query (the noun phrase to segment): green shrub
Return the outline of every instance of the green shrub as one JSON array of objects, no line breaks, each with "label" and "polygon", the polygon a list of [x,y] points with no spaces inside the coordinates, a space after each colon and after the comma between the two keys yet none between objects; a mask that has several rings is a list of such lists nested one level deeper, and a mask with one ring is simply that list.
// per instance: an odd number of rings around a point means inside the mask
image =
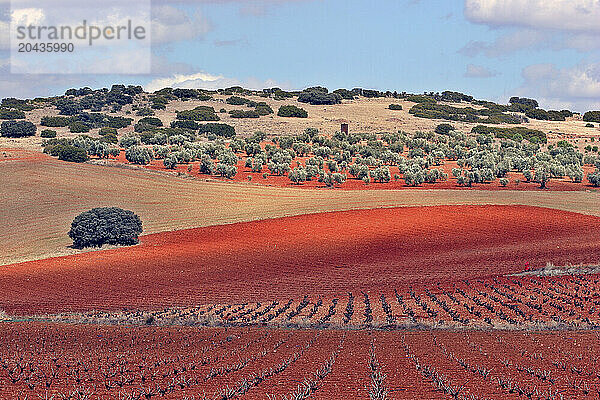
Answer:
[{"label": "green shrub", "polygon": [[301,108],[297,107],[293,105],[284,105],[279,108],[278,113],[277,115],[281,117],[289,117],[306,118],[309,116],[308,115],[307,111]]},{"label": "green shrub", "polygon": [[110,127],[118,129],[123,128],[124,128],[131,125],[133,121],[133,119],[132,118],[116,116],[112,116],[106,115],[105,117],[107,121],[106,120],[106,124]]},{"label": "green shrub", "polygon": [[298,102],[307,103],[313,105],[332,105],[341,103],[341,95],[334,93],[329,93],[321,91],[315,90],[311,90],[309,91],[305,91],[300,94],[298,98]]},{"label": "green shrub", "polygon": [[436,126],[435,131],[435,132],[439,134],[448,135],[450,132],[455,130],[455,127],[449,124],[444,123]]},{"label": "green shrub", "polygon": [[390,181],[391,180],[391,176],[390,171],[388,167],[379,167],[370,172],[370,174],[371,178],[376,182],[386,183]]},{"label": "green shrub", "polygon": [[151,98],[151,108],[155,110],[158,109],[166,109],[166,105],[168,104],[169,100],[169,99],[163,96],[158,95]]},{"label": "green shrub", "polygon": [[118,138],[116,134],[110,133],[108,134],[106,134],[99,139],[101,142],[117,144],[118,142]]},{"label": "green shrub", "polygon": [[41,131],[40,136],[43,138],[56,138],[57,134],[57,132],[53,130],[47,129],[45,129]]},{"label": "green shrub", "polygon": [[510,98],[509,102],[511,105],[513,111],[517,111],[524,112],[529,109],[536,109],[539,105],[537,101],[533,99],[516,97],[516,96]]},{"label": "green shrub", "polygon": [[158,118],[156,117],[152,117],[148,116],[148,117],[141,118],[138,122],[138,124],[144,124],[151,125],[157,127],[162,127],[163,125],[162,121]]},{"label": "green shrub", "polygon": [[246,104],[251,100],[237,96],[232,96],[228,98],[227,97],[226,102],[227,104],[236,105],[242,105]]},{"label": "green shrub", "polygon": [[526,110],[525,115],[530,118],[538,120],[547,120],[549,119],[548,114],[545,110],[537,108],[533,109],[530,109]]},{"label": "green shrub", "polygon": [[362,179],[369,176],[369,168],[367,165],[359,164],[351,164],[349,168],[349,173],[357,179]]},{"label": "green shrub", "polygon": [[154,117],[145,117],[143,118],[142,118],[135,124],[134,131],[140,133],[142,132],[154,130],[155,128],[162,127],[163,125],[162,121],[158,118]]},{"label": "green shrub", "polygon": [[86,150],[82,148],[77,147],[70,145],[59,145],[52,151],[58,155],[59,160],[70,162],[74,162],[79,163],[84,162],[88,160],[88,156]]},{"label": "green shrub", "polygon": [[199,127],[199,134],[213,134],[221,137],[230,138],[235,136],[235,128],[231,125],[219,123],[209,123],[205,124],[201,124]]},{"label": "green shrub", "polygon": [[260,116],[256,111],[252,110],[233,110],[229,111],[229,113],[232,118],[259,118]]},{"label": "green shrub", "polygon": [[123,137],[122,137],[120,141],[120,145],[125,148],[128,148],[132,146],[141,144],[141,141],[140,136],[136,135],[128,135]]},{"label": "green shrub", "polygon": [[86,133],[90,131],[90,127],[87,125],[79,121],[74,121],[76,122],[73,122],[69,125],[69,129],[71,133]]},{"label": "green shrub", "polygon": [[478,125],[472,128],[472,133],[475,133],[487,135],[493,135],[498,138],[505,138],[515,140],[516,137],[524,138],[532,142],[541,142],[546,143],[547,139],[546,134],[541,131],[522,127],[503,128],[497,127],[491,127],[482,125]]},{"label": "green shrub", "polygon": [[352,100],[356,99],[355,98],[354,94],[350,91],[346,89],[337,89],[332,92],[338,95],[343,99]]},{"label": "green shrub", "polygon": [[273,114],[274,112],[272,108],[267,104],[263,102],[261,102],[256,105],[255,110],[260,116],[264,116],[266,115]]},{"label": "green shrub", "polygon": [[179,128],[193,130],[198,130],[199,126],[200,125],[196,122],[192,120],[176,120],[170,123],[171,128]]},{"label": "green shrub", "polygon": [[99,134],[100,136],[111,135],[118,135],[118,132],[116,128],[108,127],[102,127],[101,129],[100,127]]},{"label": "green shrub", "polygon": [[95,208],[80,214],[73,220],[70,231],[68,233],[69,237],[73,240],[73,247],[77,248],[94,247],[100,247],[105,244],[120,245],[131,245],[139,243],[138,237],[142,232],[142,223],[139,217],[131,211],[113,207],[105,207],[103,208]]},{"label": "green shrub", "polygon": [[165,157],[163,161],[163,165],[168,169],[175,169],[175,168],[177,165],[178,159],[174,155],[170,155],[166,157]]},{"label": "green shrub", "polygon": [[308,92],[314,92],[326,94],[330,91],[325,87],[321,86],[312,86],[314,87],[309,87],[305,89],[302,91],[303,93]]},{"label": "green shrub", "polygon": [[432,104],[437,103],[435,99],[433,97],[425,95],[411,95],[407,96],[406,100],[417,103],[430,103]]},{"label": "green shrub", "polygon": [[28,121],[3,121],[0,127],[0,136],[13,138],[17,138],[30,136],[34,136],[36,132],[36,126],[32,123]]},{"label": "green shrub", "polygon": [[205,121],[219,121],[220,119],[218,115],[217,116],[213,107],[205,106],[199,106],[192,110],[177,111],[177,119],[182,120]]},{"label": "green shrub", "polygon": [[587,177],[589,182],[595,187],[600,187],[600,169],[597,169],[593,172],[588,174]]},{"label": "green shrub", "polygon": [[59,111],[60,115],[75,115],[81,112],[83,109],[80,104],[80,103],[72,99],[66,98],[62,98],[56,101],[56,106]]},{"label": "green shrub", "polygon": [[197,99],[200,101],[206,101],[213,100],[213,97],[207,94],[201,93],[199,93]]},{"label": "green shrub", "polygon": [[216,171],[219,175],[228,179],[232,179],[237,173],[237,168],[236,166],[222,163],[218,163],[216,167]]},{"label": "green shrub", "polygon": [[326,186],[330,187],[334,187],[336,184],[339,185],[343,184],[346,180],[347,178],[345,174],[339,173],[324,173],[319,176],[319,181],[324,183]]},{"label": "green shrub", "polygon": [[73,118],[69,117],[57,116],[43,116],[40,123],[42,126],[51,127],[64,127],[68,126],[72,121],[73,123]]},{"label": "green shrub", "polygon": [[413,165],[404,172],[404,180],[406,185],[411,186],[418,186],[425,182],[425,174],[422,168],[417,165]]},{"label": "green shrub", "polygon": [[188,99],[197,98],[201,97],[206,100],[206,97],[211,98],[210,96],[207,96],[203,93],[196,89],[175,88],[171,91],[172,95],[180,99],[186,100]]},{"label": "green shrub", "polygon": [[6,120],[23,119],[25,118],[25,114],[23,111],[11,109],[0,109],[0,119]]},{"label": "green shrub", "polygon": [[560,111],[556,111],[552,110],[548,111],[541,109],[535,108],[537,109],[528,109],[525,113],[526,116],[533,119],[541,120],[560,121],[564,121],[568,117],[572,116],[572,112],[566,110]]},{"label": "green shrub", "polygon": [[600,111],[589,111],[585,113],[583,117],[583,121],[590,122],[599,122],[600,124]]},{"label": "green shrub", "polygon": [[451,91],[446,91],[442,92],[441,100],[444,101],[460,103],[461,102],[471,102],[475,99],[472,96],[463,94],[463,93]]},{"label": "green shrub", "polygon": [[387,107],[391,110],[401,110],[403,109],[402,105],[398,104],[391,104]]},{"label": "green shrub", "polygon": [[292,170],[288,173],[288,178],[294,183],[298,185],[303,182],[307,181],[307,173],[305,169],[300,167],[299,167]]},{"label": "green shrub", "polygon": [[[36,108],[33,104],[29,104],[29,100],[23,99],[9,98],[5,98],[0,102],[1,107],[7,108],[11,108],[23,111],[30,111]],[[33,101],[43,101],[47,99],[45,99],[38,98]]]}]

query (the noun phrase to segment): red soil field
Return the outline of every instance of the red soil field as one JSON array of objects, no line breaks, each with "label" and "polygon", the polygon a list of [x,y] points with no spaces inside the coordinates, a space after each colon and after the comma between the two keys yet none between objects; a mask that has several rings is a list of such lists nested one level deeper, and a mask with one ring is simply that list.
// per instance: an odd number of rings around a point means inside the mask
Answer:
[{"label": "red soil field", "polygon": [[0,162],[7,161],[15,161],[19,160],[24,161],[40,161],[45,160],[52,159],[52,157],[39,151],[34,151],[16,148],[0,148]]},{"label": "red soil field", "polygon": [[95,311],[79,313],[67,313],[50,316],[45,315],[39,318],[53,322],[82,323],[101,323],[135,325],[145,325],[149,319],[157,326],[173,325],[194,326],[263,326],[273,328],[334,329],[357,330],[374,329],[397,330],[423,329],[500,330],[596,329],[600,328],[600,315],[598,311],[600,286],[599,274],[583,275],[565,275],[552,277],[511,276],[449,282],[433,286],[418,286],[403,292],[397,290],[392,294],[362,292],[358,295],[350,293],[331,299],[315,298],[307,295],[300,299],[230,304],[209,304],[198,307],[168,308],[160,310],[130,311]]},{"label": "red soil field", "polygon": [[51,312],[192,306],[200,304],[300,299],[305,295],[329,297],[342,295],[338,308],[346,307],[344,298],[350,291],[361,301],[361,290],[376,292],[370,301],[375,303],[381,293],[406,290],[410,285],[428,285],[465,279],[484,278],[522,271],[528,261],[532,267],[540,267],[549,262],[556,264],[597,262],[600,251],[600,218],[573,213],[526,206],[435,206],[368,210],[315,214],[162,233],[141,237],[141,245],[10,265],[0,267],[0,287],[11,289],[0,291],[0,309],[19,314]]},{"label": "red soil field", "polygon": [[[475,184],[471,187],[458,186],[456,178],[452,174],[452,168],[458,168],[457,161],[445,161],[444,165],[431,167],[434,169],[441,169],[449,175],[447,180],[434,183],[425,183],[415,187],[406,185],[397,166],[388,166],[392,177],[391,181],[387,183],[381,183],[372,181],[366,185],[362,180],[356,179],[347,173],[347,181],[343,184],[335,187],[345,190],[358,190],[405,189],[409,190],[428,189],[494,190],[543,191],[579,191],[594,188],[587,179],[587,174],[594,171],[595,167],[588,165],[583,165],[584,178],[581,183],[572,182],[568,177],[559,179],[555,178],[550,181],[546,189],[542,189],[538,183],[525,181],[522,173],[514,172],[509,172],[506,177],[511,181],[506,187],[502,187],[497,179],[493,182],[481,184]],[[252,172],[250,168],[245,167],[245,159],[240,159],[237,165],[238,172],[232,180],[238,182],[250,182],[256,184],[279,187],[302,188],[326,188],[326,186],[315,179],[298,185],[290,181],[286,174],[281,176],[273,175],[265,165],[261,172]],[[186,164],[180,164],[176,166],[175,171],[195,177],[207,179],[207,178],[227,181],[229,180],[216,175],[201,174],[199,170],[199,161]],[[145,168],[157,171],[174,171],[165,168],[162,159],[157,159],[151,161]],[[109,161],[116,161],[126,164],[130,164],[125,157],[125,152],[121,151],[120,155],[116,158],[110,157]],[[308,157],[298,157],[303,164]],[[400,180],[394,180],[395,173],[400,176]],[[264,172],[269,175],[263,177]],[[517,185],[516,180],[521,180]]]},{"label": "red soil field", "polygon": [[210,328],[172,327],[168,328],[146,327],[141,328],[18,322],[0,324],[0,398],[54,398],[79,392],[74,398],[107,399],[126,398],[215,399],[226,390],[235,390],[235,398],[264,399],[291,395],[302,382],[312,382],[311,399],[368,399],[376,371],[381,373],[380,387],[388,391],[388,399],[436,399],[453,398],[450,393],[458,391],[459,398],[496,399],[534,398],[539,399],[567,399],[595,399],[600,388],[599,369],[600,335],[593,331],[534,332],[466,331],[406,331],[400,332],[323,330],[319,331],[252,328]]}]

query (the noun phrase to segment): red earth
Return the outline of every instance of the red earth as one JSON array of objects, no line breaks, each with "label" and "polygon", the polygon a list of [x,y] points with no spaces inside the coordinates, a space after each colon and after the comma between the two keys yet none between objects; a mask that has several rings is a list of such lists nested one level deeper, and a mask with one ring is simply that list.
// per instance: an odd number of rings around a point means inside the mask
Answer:
[{"label": "red earth", "polygon": [[213,303],[260,301],[275,299],[341,295],[368,290],[387,292],[421,284],[429,285],[465,279],[483,278],[522,271],[528,261],[532,268],[543,267],[548,261],[556,264],[597,262],[600,250],[600,218],[556,210],[524,206],[438,206],[381,209],[324,213],[178,231],[143,236],[138,246],[100,251],[4,266],[0,267],[0,309],[19,314],[104,309],[141,308],[152,309]]},{"label": "red earth", "polygon": [[5,161],[18,161],[16,160],[25,161],[41,161],[45,160],[52,159],[52,157],[48,155],[41,152],[15,148],[0,148],[0,162]]},{"label": "red earth", "polygon": [[[93,399],[142,398],[188,399],[193,398],[218,398],[222,390],[244,388],[235,398],[264,399],[291,395],[302,382],[310,381],[314,387],[311,399],[367,399],[377,372],[381,374],[379,386],[387,391],[391,399],[451,399],[450,390],[458,389],[463,398],[508,399],[528,398],[517,393],[539,393],[534,398],[561,398],[555,395],[560,392],[567,399],[596,399],[600,384],[597,375],[600,349],[598,332],[591,331],[535,332],[469,331],[405,331],[401,332],[325,330],[321,331],[247,328],[144,327],[140,328],[80,325],[0,322],[0,398],[61,398],[76,391],[93,394]],[[330,368],[324,369],[329,360]]]},{"label": "red earth", "polygon": [[[439,168],[448,174],[448,180],[434,183],[425,183],[415,187],[406,185],[396,166],[389,166],[392,180],[386,183],[372,182],[366,184],[361,180],[353,178],[347,174],[347,181],[336,188],[344,190],[358,190],[405,189],[409,190],[428,189],[495,190],[536,191],[540,190],[563,191],[574,191],[589,190],[593,188],[587,179],[587,174],[593,172],[595,168],[589,165],[583,165],[584,178],[582,183],[574,183],[569,178],[553,179],[549,182],[546,189],[541,189],[538,183],[525,181],[521,173],[509,172],[506,177],[511,181],[506,187],[501,186],[498,179],[491,183],[475,184],[471,187],[460,186],[452,175],[452,169],[459,167],[455,161],[446,161],[443,165],[431,168]],[[174,171],[199,178],[226,181],[245,182],[268,186],[296,188],[325,188],[326,186],[315,179],[298,185],[290,181],[286,174],[281,176],[271,174],[265,165],[261,172],[255,173],[244,165],[244,160],[240,160],[237,165],[238,172],[231,180],[215,175],[208,175],[199,173],[199,162],[178,165]],[[37,151],[9,148],[0,148],[0,161],[42,161],[52,159],[49,155]],[[164,167],[162,159],[154,159],[145,168],[157,171],[173,171]],[[109,156],[108,161],[117,163],[130,164],[125,157],[125,153],[123,149],[117,157]],[[303,164],[307,157],[297,157]],[[398,173],[400,179],[396,180],[392,177]]]},{"label": "red earth", "polygon": [[[358,190],[405,189],[452,189],[475,190],[538,190],[571,191],[589,190],[593,187],[587,179],[587,174],[593,172],[595,168],[589,165],[583,165],[584,177],[582,183],[574,183],[568,177],[560,179],[552,179],[547,185],[547,189],[542,189],[538,183],[525,181],[523,174],[516,172],[509,172],[506,177],[511,181],[506,187],[501,186],[498,179],[493,182],[481,184],[475,184],[471,187],[460,186],[452,173],[452,168],[458,168],[457,161],[445,161],[444,165],[431,167],[434,169],[442,169],[448,176],[447,180],[434,183],[425,183],[415,187],[406,185],[397,166],[388,166],[392,177],[391,181],[386,183],[374,182],[366,183],[347,174],[347,182],[337,187],[344,190]],[[280,176],[272,175],[265,165],[261,172],[252,172],[250,168],[245,167],[245,159],[241,159],[237,165],[238,172],[230,181],[217,175],[208,175],[199,173],[199,161],[177,165],[175,171],[192,176],[205,179],[214,179],[226,181],[247,182],[268,186],[302,188],[325,188],[326,186],[315,179],[298,185],[290,181],[287,174]],[[158,171],[173,171],[164,167],[162,159],[154,159],[145,168]],[[108,161],[130,164],[125,157],[125,152],[121,151],[118,157],[110,157]],[[298,157],[303,165],[308,157]],[[394,180],[395,174],[399,175],[400,179]],[[292,164],[296,166],[296,160]]]}]

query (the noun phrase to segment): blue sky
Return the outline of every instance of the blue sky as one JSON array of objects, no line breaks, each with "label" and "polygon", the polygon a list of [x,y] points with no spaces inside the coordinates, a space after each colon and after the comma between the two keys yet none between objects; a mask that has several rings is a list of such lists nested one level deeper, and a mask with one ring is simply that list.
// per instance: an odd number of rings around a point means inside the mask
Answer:
[{"label": "blue sky", "polygon": [[[0,89],[13,96],[18,80],[38,82],[36,95],[59,93],[68,87],[86,85],[96,87],[118,82],[141,84],[150,89],[166,86],[209,88],[230,86],[234,84],[255,88],[270,86],[297,89],[319,84],[331,89],[359,87],[413,92],[455,90],[471,94],[478,98],[504,102],[512,95],[536,97],[545,108],[569,108],[579,111],[600,108],[600,27],[600,1],[596,0],[299,0],[153,0],[153,22],[165,28],[153,47],[153,71],[151,75],[111,76],[10,76],[0,70]],[[11,78],[13,84],[1,84]]]}]

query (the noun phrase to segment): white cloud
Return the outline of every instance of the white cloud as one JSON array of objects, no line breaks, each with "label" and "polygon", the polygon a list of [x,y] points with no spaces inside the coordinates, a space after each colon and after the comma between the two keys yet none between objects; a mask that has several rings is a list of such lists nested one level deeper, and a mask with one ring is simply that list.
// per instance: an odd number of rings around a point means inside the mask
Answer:
[{"label": "white cloud", "polygon": [[600,48],[600,0],[465,0],[464,7],[464,15],[470,22],[487,25],[492,28],[509,29],[508,33],[504,32],[491,42],[471,41],[458,52],[468,56],[474,56],[482,54],[488,57],[498,57],[518,51],[530,49],[547,49],[560,50],[573,48],[581,52],[587,52],[594,49]]},{"label": "white cloud", "polygon": [[188,40],[201,37],[207,33],[212,29],[212,23],[198,11],[190,15],[180,9],[167,5],[162,6],[155,6],[152,10],[152,39],[154,43],[160,44],[168,42]]},{"label": "white cloud", "polygon": [[227,79],[222,76],[218,76],[200,72],[201,73],[187,74],[175,74],[169,77],[157,78],[145,85],[145,89],[149,92],[153,92],[161,89],[167,87],[190,88],[211,88],[217,82]]},{"label": "white cloud", "polygon": [[466,44],[459,52],[470,57],[477,56],[482,54],[488,57],[499,57],[514,52],[527,49],[533,47],[544,47],[548,46],[548,35],[546,33],[529,29],[521,29],[501,35],[493,42],[489,43],[481,41],[472,41]]},{"label": "white cloud", "polygon": [[16,9],[11,12],[11,23],[18,25],[22,25],[26,26],[31,25],[38,25],[42,23],[45,19],[45,14],[43,9],[39,8],[24,8],[20,9]]},{"label": "white cloud", "polygon": [[579,111],[583,111],[600,108],[600,63],[584,63],[568,68],[557,68],[554,64],[547,63],[543,64],[536,64],[525,67],[522,72],[523,84],[516,91],[516,95],[524,95],[537,98],[541,106],[547,108],[567,108]]},{"label": "white cloud", "polygon": [[493,77],[498,75],[498,72],[489,69],[483,66],[471,64],[468,64],[464,76],[470,78],[488,78]]},{"label": "white cloud", "polygon": [[588,32],[600,32],[600,1],[596,0],[465,0],[465,16],[473,22],[496,26],[515,26],[539,29],[546,29]]},{"label": "white cloud", "polygon": [[254,78],[249,78],[245,80],[241,80],[234,78],[230,78],[219,75],[215,75],[203,72],[189,74],[175,74],[169,77],[163,77],[154,79],[143,86],[147,91],[152,92],[167,87],[182,88],[205,89],[214,90],[238,85],[250,89],[260,89],[272,87],[280,87],[286,89],[290,87],[289,84],[279,83],[273,80],[261,80]]}]

